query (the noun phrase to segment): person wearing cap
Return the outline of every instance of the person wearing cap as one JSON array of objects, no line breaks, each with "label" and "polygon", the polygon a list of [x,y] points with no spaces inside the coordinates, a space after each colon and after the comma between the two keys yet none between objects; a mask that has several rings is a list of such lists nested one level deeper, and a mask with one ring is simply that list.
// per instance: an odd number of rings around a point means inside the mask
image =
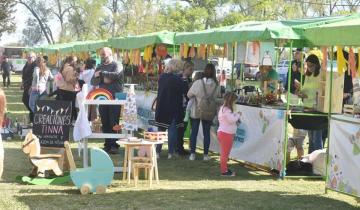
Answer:
[{"label": "person wearing cap", "polygon": [[[269,91],[271,92],[275,92],[277,88],[277,84],[279,79],[279,76],[275,69],[274,68],[273,70],[271,57],[267,57],[265,55],[262,61],[262,65],[259,68],[261,75],[261,82],[262,90],[265,92]],[[266,82],[266,86],[265,88],[265,84]]]},{"label": "person wearing cap", "polygon": [[[284,85],[285,90],[290,91],[291,94],[297,94],[301,87],[304,83],[304,77],[301,73],[301,66],[302,62],[301,59],[302,53],[302,49],[298,47],[294,53],[294,59],[291,63],[291,70],[290,89],[288,86],[288,78],[290,73],[288,72],[285,82],[285,87]],[[293,136],[289,138],[288,145],[287,161],[288,160],[290,160],[290,154],[293,149],[296,148],[297,154],[299,161],[304,154],[303,143],[307,134],[307,130],[298,129],[294,128],[293,132]],[[302,80],[302,84],[301,86],[301,82]]]},{"label": "person wearing cap", "polygon": [[[303,106],[313,108],[317,103],[319,95],[318,90],[319,92],[320,86],[320,69],[321,67],[320,62],[317,56],[311,53],[306,59],[305,84],[298,94],[299,98],[300,96],[303,100]],[[322,138],[323,128],[318,130],[308,130],[309,142],[309,148],[308,152],[309,154],[316,150],[323,148],[323,143]]]}]

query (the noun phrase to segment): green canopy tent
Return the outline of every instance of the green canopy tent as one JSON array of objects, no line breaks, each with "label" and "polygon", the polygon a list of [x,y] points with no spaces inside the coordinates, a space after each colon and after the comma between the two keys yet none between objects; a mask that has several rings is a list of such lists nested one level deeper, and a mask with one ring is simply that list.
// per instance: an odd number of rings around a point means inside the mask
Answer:
[{"label": "green canopy tent", "polygon": [[360,37],[358,36],[360,33],[360,14],[355,14],[344,20],[337,22],[327,24],[308,28],[304,30],[304,35],[306,39],[314,45],[323,46],[339,45],[344,46],[360,46]]},{"label": "green canopy tent", "polygon": [[[175,38],[175,43],[179,44],[183,43],[196,44],[217,44],[252,41],[274,41],[276,46],[286,46],[290,43],[290,50],[295,46],[305,46],[309,44],[304,35],[304,29],[317,26],[336,22],[350,18],[347,16],[339,16],[337,17],[312,18],[296,20],[278,21],[266,21],[258,22],[254,21],[241,23],[240,24],[197,32],[189,33],[178,33]],[[284,154],[283,165],[286,166],[286,160],[288,136],[287,126],[285,128],[285,142],[283,154]],[[287,114],[285,117],[285,126],[288,125],[289,117]],[[285,176],[285,166],[280,173],[282,178]],[[288,84],[290,85],[291,75],[288,79]],[[289,103],[287,103],[286,110],[289,110]],[[234,71],[234,59],[233,62],[233,67],[232,76]],[[312,114],[312,116],[324,116],[320,115]],[[235,49],[233,47],[233,53],[235,53]],[[292,53],[290,56],[290,61],[292,58]],[[290,67],[289,65],[289,72],[291,72]],[[287,97],[289,100],[289,93]]]},{"label": "green canopy tent", "polygon": [[94,41],[93,40],[89,41],[84,41],[74,45],[73,47],[75,52],[91,52],[96,51],[104,47],[108,47],[109,45],[108,41],[106,40],[98,40]]},{"label": "green canopy tent", "polygon": [[174,32],[164,31],[159,31],[161,32],[157,32],[140,35],[134,36],[121,37],[117,38],[113,38],[109,40],[109,44],[114,48],[123,49],[140,49],[153,44],[161,44],[174,45],[174,40],[175,34]]},{"label": "green canopy tent", "polygon": [[342,20],[344,16],[339,16],[333,17],[314,18],[279,21],[249,21],[234,25],[194,32],[177,33],[175,37],[175,43],[178,44],[184,43],[201,44],[219,44],[236,42],[255,41],[285,40],[299,40],[306,41],[301,29],[307,27],[321,25],[330,22],[334,22]]},{"label": "green canopy tent", "polygon": [[[332,63],[334,52],[333,50],[335,45],[342,46],[360,46],[360,38],[357,36],[360,32],[360,14],[354,14],[343,20],[338,22],[307,28],[304,30],[304,34],[307,39],[314,45],[319,46],[327,46],[331,47],[331,51],[330,55],[331,59],[330,65],[331,71],[331,75],[330,80],[332,83],[333,77],[333,67]],[[330,162],[333,160],[330,160],[330,146],[333,147],[330,143],[332,135],[330,135],[330,126],[329,124],[328,134],[329,140],[328,142],[326,166],[326,178],[325,193],[328,189],[330,190],[338,192],[352,196],[359,197],[358,191],[357,193],[355,189],[350,191],[349,191],[347,187],[340,187],[338,188],[328,184],[331,181],[330,174],[334,173],[330,167]],[[346,118],[340,119],[343,123],[352,124],[358,128],[359,124],[357,120],[352,121]],[[332,109],[332,101],[333,97],[330,97],[329,102],[329,113],[331,113]],[[357,169],[356,165],[352,165],[351,171],[355,171],[355,174]],[[343,152],[347,146],[342,145],[336,145],[337,147],[341,147]],[[335,118],[330,114],[329,115],[329,120],[340,120]],[[330,82],[330,96],[332,91],[333,86]],[[343,154],[337,154],[335,155],[347,156]],[[346,151],[350,154],[354,151]],[[343,179],[349,179],[349,175]],[[339,165],[340,169],[343,166]],[[354,157],[354,158],[353,162],[356,162]],[[348,159],[347,163],[350,161]],[[351,180],[346,180],[349,182]],[[352,184],[354,184],[352,179]]]}]

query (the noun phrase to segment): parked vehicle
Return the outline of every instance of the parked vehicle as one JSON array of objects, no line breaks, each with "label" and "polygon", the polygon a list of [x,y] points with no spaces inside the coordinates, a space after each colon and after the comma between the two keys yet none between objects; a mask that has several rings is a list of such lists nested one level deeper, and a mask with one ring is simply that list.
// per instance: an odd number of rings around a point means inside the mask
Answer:
[{"label": "parked vehicle", "polygon": [[[256,80],[256,81],[260,80],[260,74],[259,67],[256,65],[247,64],[243,64],[243,71],[244,79]],[[241,70],[241,65],[242,64],[238,63],[236,64],[235,65],[236,71],[237,71],[239,75]]]},{"label": "parked vehicle", "polygon": [[288,60],[281,60],[278,65],[277,70],[276,68],[277,73],[278,71],[279,77],[280,82],[285,83],[285,81],[287,77],[287,73],[289,69],[290,61]]}]

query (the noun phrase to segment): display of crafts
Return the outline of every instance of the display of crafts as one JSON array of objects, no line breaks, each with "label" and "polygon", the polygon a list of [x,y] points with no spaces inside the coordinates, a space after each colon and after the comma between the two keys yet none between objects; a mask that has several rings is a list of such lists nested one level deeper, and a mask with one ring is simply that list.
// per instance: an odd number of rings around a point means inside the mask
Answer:
[{"label": "display of crafts", "polygon": [[133,142],[141,142],[142,140],[142,139],[135,137],[130,137],[126,139],[128,140],[126,141]]},{"label": "display of crafts", "polygon": [[112,100],[114,99],[111,93],[107,90],[103,88],[98,88],[96,89],[95,89],[89,92],[87,96],[86,97],[87,100]]},{"label": "display of crafts", "polygon": [[277,100],[277,99],[276,95],[272,93],[269,93],[265,95],[263,99],[264,99],[265,104],[275,104]]}]

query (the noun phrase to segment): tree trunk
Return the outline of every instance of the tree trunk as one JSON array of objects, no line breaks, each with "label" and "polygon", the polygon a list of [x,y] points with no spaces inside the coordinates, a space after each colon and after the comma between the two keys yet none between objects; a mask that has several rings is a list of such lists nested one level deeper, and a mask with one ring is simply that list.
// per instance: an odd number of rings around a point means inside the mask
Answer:
[{"label": "tree trunk", "polygon": [[[37,14],[29,5],[22,1],[19,1],[17,2],[23,5],[28,9],[38,22],[42,32],[44,35],[46,39],[49,44],[54,44],[54,40],[51,38],[50,37],[47,30],[48,27],[43,24],[43,23]],[[49,30],[50,32],[50,29]]]}]

